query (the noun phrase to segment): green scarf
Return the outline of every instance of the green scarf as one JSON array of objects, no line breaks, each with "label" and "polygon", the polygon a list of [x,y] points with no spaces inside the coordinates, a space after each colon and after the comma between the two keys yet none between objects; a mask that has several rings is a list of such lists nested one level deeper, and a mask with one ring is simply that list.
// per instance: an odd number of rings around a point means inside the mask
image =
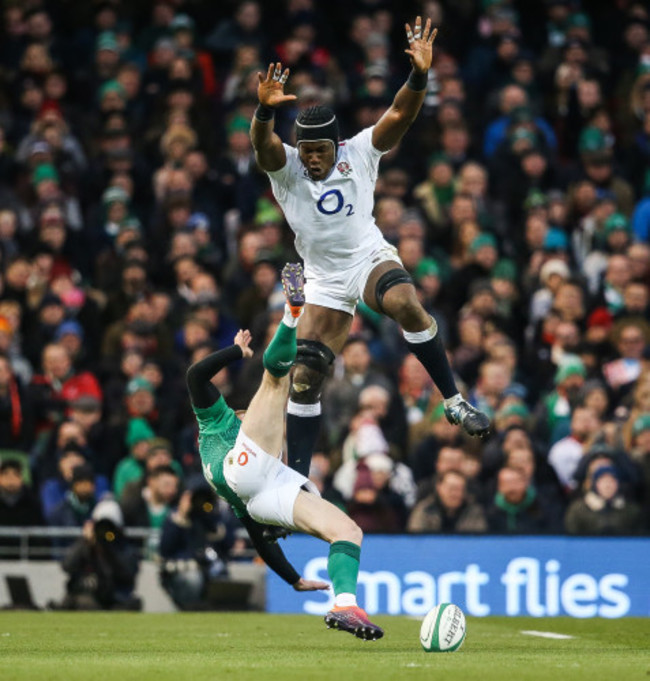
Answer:
[{"label": "green scarf", "polygon": [[536,498],[536,489],[530,485],[527,490],[524,499],[518,504],[511,504],[505,499],[502,493],[497,493],[495,497],[495,505],[506,513],[507,517],[507,526],[509,531],[515,531],[517,528],[517,515],[530,507]]},{"label": "green scarf", "polygon": [[68,500],[71,507],[76,515],[82,519],[88,516],[94,505],[94,500],[87,502],[83,502],[79,499],[75,493],[70,490],[67,494]]},{"label": "green scarf", "polygon": [[455,188],[453,182],[445,186],[434,186],[434,194],[440,206],[446,207],[446,206],[450,205],[455,194]]}]

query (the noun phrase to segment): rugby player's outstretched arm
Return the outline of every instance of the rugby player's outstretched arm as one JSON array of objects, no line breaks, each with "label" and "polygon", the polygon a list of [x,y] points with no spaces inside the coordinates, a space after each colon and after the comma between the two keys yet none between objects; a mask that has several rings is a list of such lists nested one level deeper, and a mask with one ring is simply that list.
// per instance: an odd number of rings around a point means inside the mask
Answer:
[{"label": "rugby player's outstretched arm", "polygon": [[271,543],[266,540],[263,535],[264,526],[249,517],[245,517],[241,519],[250,537],[252,543],[259,555],[270,568],[286,582],[291,585],[297,583],[300,579],[300,575],[291,564],[286,557],[277,542]]},{"label": "rugby player's outstretched arm", "polygon": [[422,27],[421,19],[418,15],[413,32],[409,24],[405,25],[409,48],[404,51],[409,55],[412,67],[412,71],[407,81],[397,93],[391,105],[374,127],[372,135],[373,146],[380,151],[387,151],[397,144],[408,129],[419,113],[425,97],[428,73],[432,60],[433,42],[437,34],[437,29],[431,30],[431,20],[427,19],[426,26]]},{"label": "rugby player's outstretched arm", "polygon": [[274,131],[274,122],[275,108],[283,103],[295,100],[296,95],[284,95],[284,87],[289,75],[289,69],[282,70],[282,66],[279,62],[270,64],[266,76],[258,72],[258,98],[260,103],[252,120],[250,134],[257,161],[260,167],[266,171],[273,171],[281,169],[286,164],[286,154],[281,139]]},{"label": "rugby player's outstretched arm", "polygon": [[211,354],[188,368],[186,375],[186,382],[192,403],[197,408],[208,408],[217,402],[221,395],[218,389],[212,384],[211,379],[222,369],[230,363],[242,358],[242,350],[237,344]]},{"label": "rugby player's outstretched arm", "polygon": [[279,545],[275,543],[270,543],[263,537],[264,526],[258,523],[249,517],[243,517],[242,522],[246,528],[254,546],[260,556],[270,568],[297,591],[307,591],[326,590],[330,588],[326,582],[303,579],[287,559]]},{"label": "rugby player's outstretched arm", "polygon": [[249,330],[239,330],[235,337],[233,345],[229,347],[211,354],[188,368],[186,375],[186,381],[192,404],[199,408],[208,408],[217,402],[220,397],[220,391],[212,384],[211,379],[222,369],[230,363],[239,359],[253,357],[253,352],[249,346],[252,338]]}]

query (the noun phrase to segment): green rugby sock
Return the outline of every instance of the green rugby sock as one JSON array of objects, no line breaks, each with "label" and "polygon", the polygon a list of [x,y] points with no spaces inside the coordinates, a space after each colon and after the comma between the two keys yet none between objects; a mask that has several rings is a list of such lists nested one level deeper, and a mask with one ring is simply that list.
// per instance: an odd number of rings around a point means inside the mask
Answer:
[{"label": "green rugby sock", "polygon": [[328,572],[333,585],[335,595],[343,593],[356,594],[356,590],[359,570],[360,556],[360,547],[351,542],[345,541],[338,541],[330,544],[330,549],[328,563]]},{"label": "green rugby sock", "polygon": [[296,356],[297,347],[296,336],[296,327],[292,328],[286,325],[283,320],[279,325],[273,338],[263,354],[263,364],[265,369],[276,378],[280,378],[288,374],[292,366]]}]

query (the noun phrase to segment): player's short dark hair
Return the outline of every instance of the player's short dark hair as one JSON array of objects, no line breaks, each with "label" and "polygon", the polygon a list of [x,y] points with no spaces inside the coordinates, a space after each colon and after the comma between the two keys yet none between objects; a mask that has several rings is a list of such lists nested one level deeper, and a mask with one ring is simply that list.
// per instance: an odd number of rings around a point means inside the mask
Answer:
[{"label": "player's short dark hair", "polygon": [[336,150],[339,139],[339,131],[337,118],[333,110],[326,106],[316,105],[305,109],[299,113],[296,119],[296,137],[298,144],[303,141],[331,140]]}]

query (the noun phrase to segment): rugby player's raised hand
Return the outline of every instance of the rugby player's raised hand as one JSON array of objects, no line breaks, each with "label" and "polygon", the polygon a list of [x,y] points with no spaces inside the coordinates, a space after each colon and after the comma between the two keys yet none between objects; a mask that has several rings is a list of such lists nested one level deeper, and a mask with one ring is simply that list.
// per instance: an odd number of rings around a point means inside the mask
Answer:
[{"label": "rugby player's raised hand", "polygon": [[409,48],[404,51],[409,55],[412,67],[416,71],[422,73],[426,72],[430,68],[432,61],[433,43],[437,34],[437,28],[431,31],[431,18],[427,19],[424,29],[422,27],[422,20],[419,15],[415,21],[415,26],[412,31],[409,23],[405,24],[406,33],[409,44]]},{"label": "rugby player's raised hand", "polygon": [[284,93],[284,86],[289,76],[290,71],[288,67],[282,71],[282,63],[270,63],[266,76],[258,72],[258,98],[261,105],[269,107],[276,107],[287,102],[298,99],[296,95]]},{"label": "rugby player's raised hand", "polygon": [[252,339],[251,334],[249,330],[242,330],[240,329],[236,335],[234,339],[234,344],[240,347],[244,358],[249,358],[253,356],[253,350],[249,346]]}]

